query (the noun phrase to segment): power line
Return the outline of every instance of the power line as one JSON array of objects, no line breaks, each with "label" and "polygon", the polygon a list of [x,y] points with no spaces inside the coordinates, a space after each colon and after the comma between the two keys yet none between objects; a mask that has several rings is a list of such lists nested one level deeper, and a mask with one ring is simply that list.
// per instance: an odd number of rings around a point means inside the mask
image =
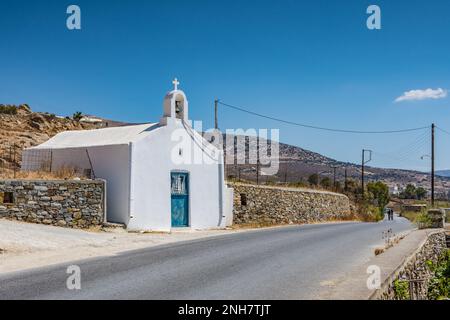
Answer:
[{"label": "power line", "polygon": [[367,131],[351,130],[330,128],[317,126],[306,124],[299,123],[269,116],[248,110],[244,108],[228,104],[218,101],[220,105],[233,109],[256,116],[267,119],[287,124],[306,128],[320,130],[325,131],[345,133],[362,134],[385,134],[400,133],[416,131],[427,129],[429,128],[428,126],[415,128],[411,128],[398,130],[374,131]]},{"label": "power line", "polygon": [[436,126],[436,128],[445,133],[449,135],[450,135],[450,132],[446,130]]},{"label": "power line", "polygon": [[382,153],[375,151],[377,153],[384,156],[397,159],[397,161],[402,161],[407,160],[413,155],[420,151],[421,152],[422,152],[422,148],[429,144],[430,140],[427,132],[426,135],[422,135],[416,139],[411,143],[403,147],[401,147],[396,151],[392,152]]}]

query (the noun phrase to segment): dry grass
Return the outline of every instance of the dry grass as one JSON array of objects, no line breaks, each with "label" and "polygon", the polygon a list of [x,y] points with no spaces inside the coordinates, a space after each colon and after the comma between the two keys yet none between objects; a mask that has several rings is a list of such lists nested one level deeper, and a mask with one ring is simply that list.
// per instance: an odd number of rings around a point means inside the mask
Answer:
[{"label": "dry grass", "polygon": [[59,169],[52,172],[46,171],[17,171],[14,175],[14,171],[8,169],[0,171],[0,179],[9,179],[32,180],[67,180],[77,178],[84,179],[88,179],[80,173],[80,171],[75,168],[71,167],[63,167]]}]

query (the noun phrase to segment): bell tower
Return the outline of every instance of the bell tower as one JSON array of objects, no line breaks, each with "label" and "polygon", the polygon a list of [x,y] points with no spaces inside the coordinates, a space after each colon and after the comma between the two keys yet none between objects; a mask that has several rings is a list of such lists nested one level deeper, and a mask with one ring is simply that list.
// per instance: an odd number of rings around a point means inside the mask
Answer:
[{"label": "bell tower", "polygon": [[176,77],[173,81],[174,89],[165,95],[164,99],[163,108],[163,116],[160,122],[163,126],[171,123],[183,122],[188,123],[188,101],[186,96],[183,91],[178,89],[179,82]]}]

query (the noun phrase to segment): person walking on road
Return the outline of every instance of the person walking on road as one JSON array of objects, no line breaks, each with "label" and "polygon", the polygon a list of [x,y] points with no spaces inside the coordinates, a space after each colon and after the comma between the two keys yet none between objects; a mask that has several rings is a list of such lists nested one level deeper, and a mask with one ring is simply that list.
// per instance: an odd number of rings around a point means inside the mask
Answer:
[{"label": "person walking on road", "polygon": [[394,216],[394,212],[393,209],[390,208],[389,211],[389,216],[391,221],[393,221]]}]

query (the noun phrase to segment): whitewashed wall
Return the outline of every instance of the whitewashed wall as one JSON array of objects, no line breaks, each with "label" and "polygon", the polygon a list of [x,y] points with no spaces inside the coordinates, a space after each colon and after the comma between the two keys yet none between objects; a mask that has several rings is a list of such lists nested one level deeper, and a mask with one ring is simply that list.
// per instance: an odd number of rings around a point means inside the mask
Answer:
[{"label": "whitewashed wall", "polygon": [[233,225],[233,215],[234,195],[234,189],[229,187],[225,187],[224,206],[225,224],[226,228]]},{"label": "whitewashed wall", "polygon": [[[225,220],[222,216],[221,204],[224,190],[219,187],[222,181],[218,164],[221,160],[220,152],[216,149],[212,164],[194,164],[176,163],[182,158],[195,151],[202,155],[203,144],[193,143],[186,129],[177,130],[175,134],[183,138],[186,143],[182,146],[179,142],[170,140],[173,127],[184,128],[180,123],[161,127],[155,130],[148,136],[132,144],[131,175],[131,217],[129,225],[129,229],[143,229],[165,231],[171,231],[171,211],[170,176],[171,172],[177,170],[189,173],[190,191],[189,199],[190,213],[189,220],[191,228],[198,229],[220,227],[225,225]],[[182,156],[178,157],[178,151],[182,147]],[[195,133],[199,139],[199,134]]]}]

